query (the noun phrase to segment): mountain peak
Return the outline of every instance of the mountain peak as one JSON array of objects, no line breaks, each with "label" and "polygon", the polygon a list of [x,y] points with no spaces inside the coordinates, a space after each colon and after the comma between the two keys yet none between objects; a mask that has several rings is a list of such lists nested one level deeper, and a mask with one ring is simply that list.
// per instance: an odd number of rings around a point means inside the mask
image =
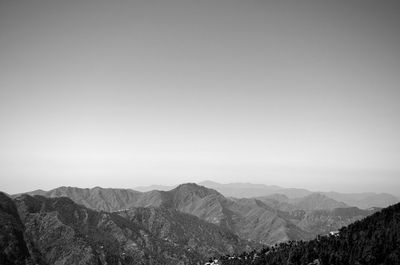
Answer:
[{"label": "mountain peak", "polygon": [[311,194],[306,196],[302,198],[295,199],[295,205],[302,209],[307,210],[332,209],[337,208],[344,208],[349,206],[340,201],[337,201],[323,194],[319,193],[313,193]]},{"label": "mountain peak", "polygon": [[205,197],[209,195],[219,195],[219,193],[215,190],[207,188],[203,186],[199,185],[195,183],[184,183],[175,188],[176,189],[171,190],[172,193],[179,193],[188,195],[189,194],[195,194],[200,197]]}]

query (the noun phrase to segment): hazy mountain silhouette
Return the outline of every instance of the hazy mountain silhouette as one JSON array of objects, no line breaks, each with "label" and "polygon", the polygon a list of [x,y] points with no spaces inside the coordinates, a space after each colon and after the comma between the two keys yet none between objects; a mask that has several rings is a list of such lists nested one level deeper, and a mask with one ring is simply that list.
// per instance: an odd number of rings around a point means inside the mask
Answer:
[{"label": "hazy mountain silhouette", "polygon": [[134,187],[134,190],[142,192],[146,192],[156,190],[164,191],[168,191],[173,189],[177,187],[177,185],[170,186],[160,185],[152,185],[148,186],[142,186]]},{"label": "hazy mountain silhouette", "polygon": [[210,181],[206,181],[199,183],[202,185],[216,190],[225,196],[229,197],[248,198],[269,196],[275,194],[281,194],[286,196],[291,199],[304,197],[312,194],[313,193],[318,193],[326,196],[339,202],[343,202],[347,205],[365,209],[373,207],[385,207],[400,202],[398,198],[390,194],[384,193],[376,194],[378,193],[349,193],[327,192],[314,192],[304,189],[288,188],[284,188],[276,186],[269,186],[262,184],[236,183],[222,184]]}]

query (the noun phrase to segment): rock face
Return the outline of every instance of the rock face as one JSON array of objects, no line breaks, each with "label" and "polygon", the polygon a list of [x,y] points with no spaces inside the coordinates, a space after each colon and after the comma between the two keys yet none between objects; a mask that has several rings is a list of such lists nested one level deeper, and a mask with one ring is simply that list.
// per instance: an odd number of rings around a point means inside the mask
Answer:
[{"label": "rock face", "polygon": [[242,251],[258,245],[241,240],[238,236],[215,225],[203,221],[194,216],[158,208],[142,208],[112,213],[95,211],[77,204],[67,197],[53,198],[47,198],[40,196],[23,195],[13,200],[0,193],[0,221],[2,225],[0,232],[0,264],[66,264],[109,264],[199,264],[211,254],[219,255],[229,252]]}]

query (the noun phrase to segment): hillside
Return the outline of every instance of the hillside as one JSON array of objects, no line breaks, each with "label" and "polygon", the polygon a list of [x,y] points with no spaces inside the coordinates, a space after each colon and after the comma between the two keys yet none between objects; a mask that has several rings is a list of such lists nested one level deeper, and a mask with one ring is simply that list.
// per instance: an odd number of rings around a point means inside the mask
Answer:
[{"label": "hillside", "polygon": [[379,264],[392,265],[400,264],[400,203],[384,209],[362,220],[341,229],[337,235],[326,236],[322,236],[307,242],[304,241],[283,243],[273,247],[268,247],[259,252],[255,251],[234,255],[230,255],[219,258],[218,264],[231,265],[251,264],[253,265],[286,264],[301,265],[299,264],[344,265],[356,264],[373,265]]}]

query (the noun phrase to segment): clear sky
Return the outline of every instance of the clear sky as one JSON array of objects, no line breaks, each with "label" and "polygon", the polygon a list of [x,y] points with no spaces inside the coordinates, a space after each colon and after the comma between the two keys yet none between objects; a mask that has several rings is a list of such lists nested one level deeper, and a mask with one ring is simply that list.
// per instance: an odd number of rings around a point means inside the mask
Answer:
[{"label": "clear sky", "polygon": [[186,0],[101,1],[55,0],[42,1],[0,0],[0,190],[13,193],[37,189],[48,189],[63,185],[86,187],[132,187],[151,184],[172,184],[210,179],[221,182],[251,182],[320,190],[389,192],[400,195],[400,1],[340,1]]}]

